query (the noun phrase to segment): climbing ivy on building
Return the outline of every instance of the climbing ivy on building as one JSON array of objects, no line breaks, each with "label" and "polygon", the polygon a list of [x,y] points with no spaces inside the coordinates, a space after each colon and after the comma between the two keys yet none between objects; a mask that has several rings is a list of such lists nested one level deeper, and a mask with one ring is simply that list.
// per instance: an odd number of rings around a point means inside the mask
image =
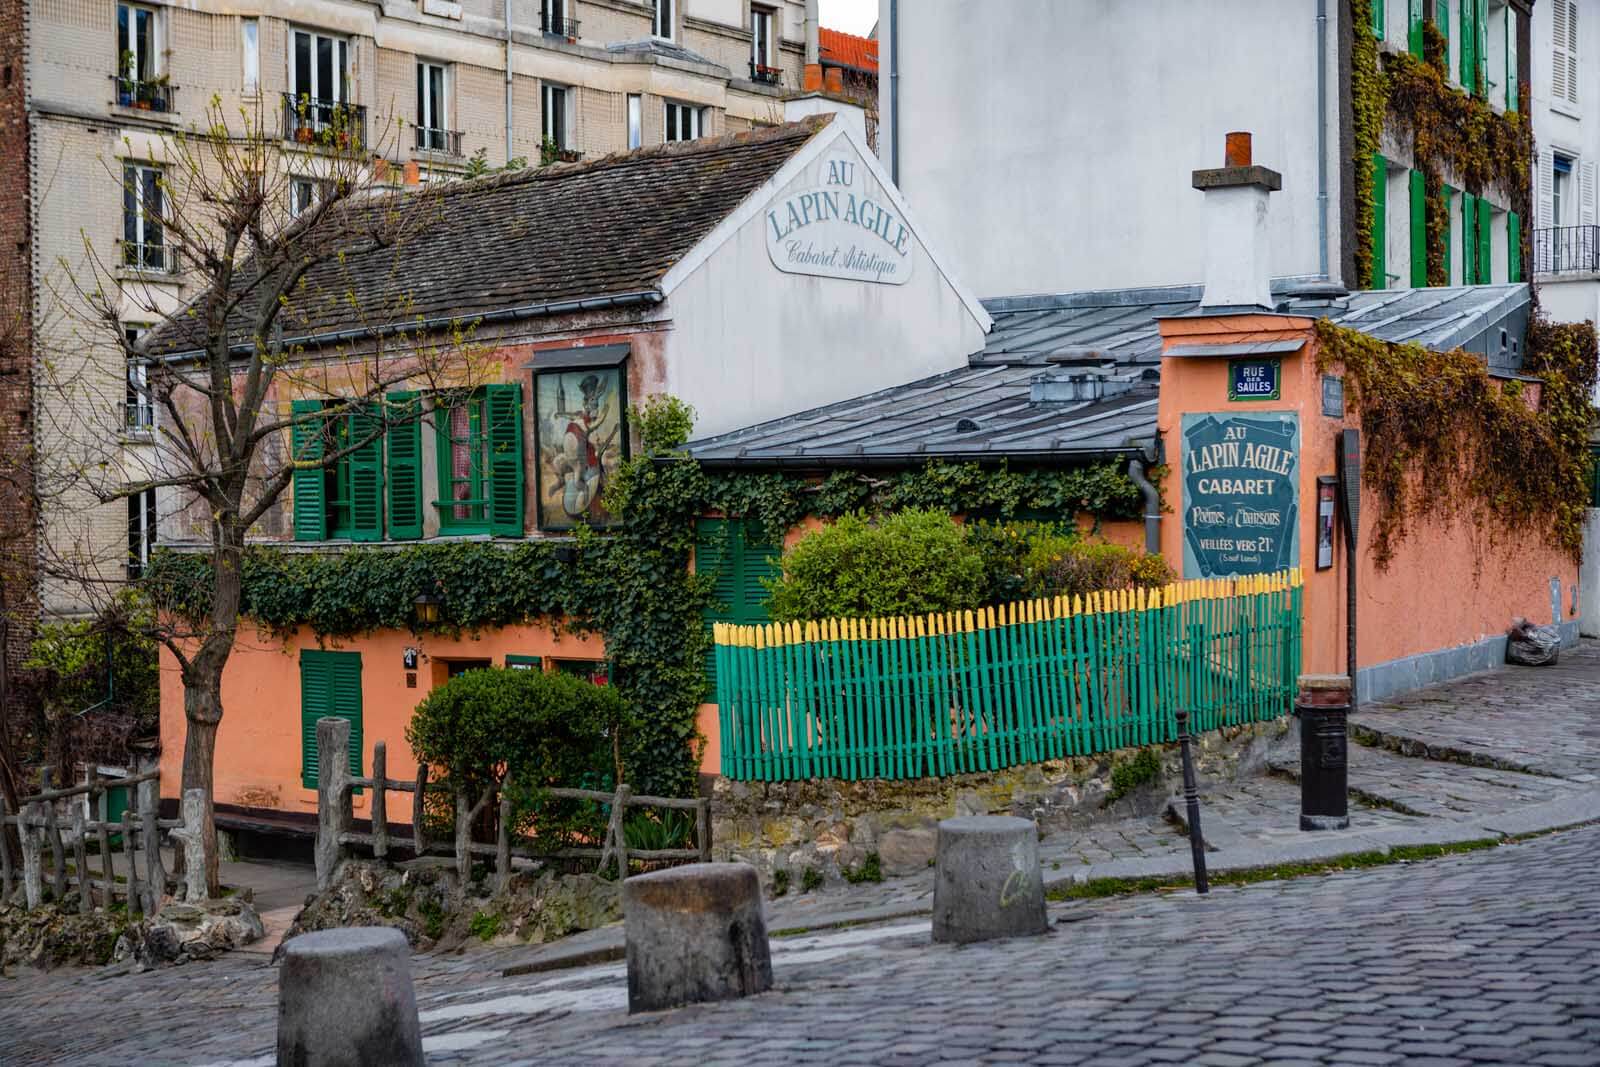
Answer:
[{"label": "climbing ivy on building", "polygon": [[1540,402],[1531,406],[1522,381],[1493,379],[1481,355],[1459,349],[1439,353],[1416,344],[1395,344],[1322,320],[1317,326],[1322,370],[1342,364],[1351,406],[1360,413],[1363,434],[1362,485],[1379,500],[1370,533],[1373,558],[1383,568],[1420,521],[1465,517],[1489,538],[1518,534],[1535,536],[1579,557],[1587,497],[1589,397],[1595,383],[1596,337],[1589,323],[1554,324],[1537,315],[1528,335],[1524,370],[1543,379]]}]

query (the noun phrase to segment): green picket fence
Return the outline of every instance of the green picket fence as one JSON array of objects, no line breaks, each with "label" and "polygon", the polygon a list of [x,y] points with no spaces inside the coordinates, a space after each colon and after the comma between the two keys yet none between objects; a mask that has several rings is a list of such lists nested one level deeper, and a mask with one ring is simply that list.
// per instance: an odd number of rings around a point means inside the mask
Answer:
[{"label": "green picket fence", "polygon": [[1272,719],[1290,711],[1301,659],[1302,587],[1298,569],[1276,575],[1182,582],[1158,590],[1120,591],[1020,603],[976,611],[906,618],[714,627],[722,774],[735,780],[904,779],[971,773],[1176,739],[1175,710],[1188,709],[1196,731]]}]

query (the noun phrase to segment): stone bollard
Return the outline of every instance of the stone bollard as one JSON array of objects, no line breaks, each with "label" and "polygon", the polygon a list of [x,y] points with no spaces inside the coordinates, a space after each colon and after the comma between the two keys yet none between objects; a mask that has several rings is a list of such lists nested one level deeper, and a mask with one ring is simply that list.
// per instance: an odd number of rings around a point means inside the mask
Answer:
[{"label": "stone bollard", "polygon": [[938,829],[932,934],[934,941],[962,943],[1008,937],[1042,934],[1048,929],[1039,860],[1037,826],[1030,820],[1006,816],[969,816],[943,820]]},{"label": "stone bollard", "polygon": [[696,1002],[731,999],[765,991],[772,985],[772,968],[758,875],[753,867],[739,863],[696,863],[627,878],[622,887],[630,1013],[663,1009]]},{"label": "stone bollard", "polygon": [[334,929],[302,935],[285,943],[280,967],[277,1056],[278,1067],[339,1067],[369,1064],[422,1065],[424,1061],[417,1010],[409,969],[409,949],[403,933],[387,926]]}]

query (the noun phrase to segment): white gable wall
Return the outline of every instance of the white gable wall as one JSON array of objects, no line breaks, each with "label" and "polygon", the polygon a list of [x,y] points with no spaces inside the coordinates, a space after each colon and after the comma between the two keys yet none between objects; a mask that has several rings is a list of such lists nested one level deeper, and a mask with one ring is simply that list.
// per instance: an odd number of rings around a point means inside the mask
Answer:
[{"label": "white gable wall", "polygon": [[[697,249],[667,280],[664,314],[672,322],[665,343],[666,390],[696,407],[696,437],[716,434],[963,366],[968,355],[982,348],[988,318],[943,271],[909,222],[907,244],[910,279],[901,285],[786,272],[775,266],[768,249],[769,206],[787,222],[786,203],[796,194],[826,186],[828,163],[839,158],[857,163],[852,175],[856,195],[888,209],[894,220],[885,227],[894,238],[903,213],[881,186],[866,153],[843,133],[828,129],[814,143],[820,151],[804,151],[750,206],[753,210],[735,216]],[[893,254],[883,241],[842,221],[825,235],[822,227],[805,227],[790,239],[803,239],[819,249],[858,235],[865,250]]]}]

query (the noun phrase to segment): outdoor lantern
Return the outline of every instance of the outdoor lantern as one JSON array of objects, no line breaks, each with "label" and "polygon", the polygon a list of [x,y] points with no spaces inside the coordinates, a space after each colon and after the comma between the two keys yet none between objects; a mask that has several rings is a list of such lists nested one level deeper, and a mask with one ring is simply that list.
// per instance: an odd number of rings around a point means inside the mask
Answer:
[{"label": "outdoor lantern", "polygon": [[425,591],[414,598],[415,615],[418,622],[424,624],[433,624],[438,622],[441,603],[441,599]]}]

